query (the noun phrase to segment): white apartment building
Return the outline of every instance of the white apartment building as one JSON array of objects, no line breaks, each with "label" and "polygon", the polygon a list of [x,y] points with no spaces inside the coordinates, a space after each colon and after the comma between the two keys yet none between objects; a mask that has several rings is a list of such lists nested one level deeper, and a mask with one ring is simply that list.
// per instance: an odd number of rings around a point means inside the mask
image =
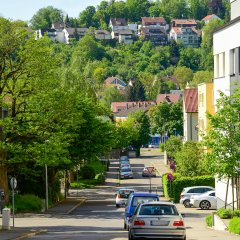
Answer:
[{"label": "white apartment building", "polygon": [[[236,86],[240,86],[240,0],[230,0],[231,6],[231,21],[224,26],[220,29],[215,32],[213,36],[213,43],[214,65],[214,104],[216,107],[216,102],[219,97],[219,91],[221,91],[225,94],[229,96],[233,93],[233,91]],[[225,199],[226,190],[227,184],[225,179],[220,180],[216,179],[216,195],[218,198],[218,208],[223,206]],[[228,204],[233,203],[231,191],[229,191],[228,198]],[[229,185],[231,190],[232,183],[230,180]]]}]

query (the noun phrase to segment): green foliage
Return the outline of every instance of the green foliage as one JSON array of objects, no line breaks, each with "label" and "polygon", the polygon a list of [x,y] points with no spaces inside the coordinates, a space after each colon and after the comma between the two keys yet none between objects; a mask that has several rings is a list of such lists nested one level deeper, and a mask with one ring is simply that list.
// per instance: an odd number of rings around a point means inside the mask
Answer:
[{"label": "green foliage", "polygon": [[213,73],[214,72],[206,70],[208,71],[197,71],[194,75],[193,80],[190,84],[191,87],[196,87],[199,85],[197,84],[204,83],[208,83],[212,82],[213,77]]},{"label": "green foliage", "polygon": [[95,172],[94,168],[90,165],[84,165],[84,166],[80,168],[80,173],[79,173],[81,178],[84,179],[93,179],[95,176]]},{"label": "green foliage", "polygon": [[72,182],[70,185],[71,188],[74,189],[79,188],[77,189],[93,188],[98,185],[101,184],[102,184],[102,179],[97,179],[93,178],[95,179],[79,179],[79,181],[77,182]]},{"label": "green foliage", "polygon": [[19,213],[22,212],[40,212],[42,209],[42,200],[36,196],[31,194],[27,194],[25,195],[16,195],[15,198],[15,204],[14,206],[15,212]]},{"label": "green foliage", "polygon": [[176,136],[172,136],[166,141],[165,145],[165,149],[166,151],[168,156],[171,157],[175,158],[175,155],[181,150],[183,143],[182,145],[182,141],[181,138],[180,138]]},{"label": "green foliage", "polygon": [[47,29],[51,28],[52,23],[58,22],[62,23],[63,21],[63,11],[58,9],[51,6],[47,6],[49,7],[42,8],[38,10],[36,14],[32,17],[31,21],[30,21],[33,28],[36,29]]},{"label": "green foliage", "polygon": [[228,209],[221,208],[217,210],[217,214],[220,218],[225,219],[231,219],[233,216],[233,210],[228,208]]},{"label": "green foliage", "polygon": [[238,217],[239,218],[234,218],[230,220],[228,227],[229,232],[236,234],[239,234],[240,236],[240,218]]},{"label": "green foliage", "polygon": [[236,170],[235,168],[240,157],[240,154],[238,142],[240,141],[239,114],[240,110],[240,89],[238,88],[231,96],[227,96],[220,92],[220,98],[217,102],[217,108],[218,110],[214,116],[208,115],[208,117],[210,120],[210,129],[207,135],[204,139],[203,145],[212,150],[206,153],[206,158],[209,169],[214,173],[218,174],[219,177],[225,176],[234,177],[236,176]]},{"label": "green foliage", "polygon": [[174,153],[175,159],[177,165],[175,170],[183,176],[198,176],[210,173],[207,169],[207,165],[206,167],[203,158],[202,150],[198,142],[187,141],[180,149],[180,151]]},{"label": "green foliage", "polygon": [[185,177],[180,177],[182,176],[178,174],[174,174],[174,180],[171,182],[170,183],[167,179],[167,174],[165,175],[163,175],[163,182],[164,196],[173,199],[174,203],[178,203],[180,199],[180,195],[183,189],[183,188],[193,186],[210,186],[214,187],[215,183],[215,180],[213,176],[205,176]]},{"label": "green foliage", "polygon": [[182,108],[182,104],[181,102],[173,104],[174,103],[168,103],[164,102],[155,106],[150,109],[149,109],[148,113],[150,121],[150,125],[151,133],[160,133],[163,137],[166,133],[169,136],[174,135],[176,131],[179,135],[182,135],[183,131],[183,121]]},{"label": "green foliage", "polygon": [[189,68],[182,66],[184,67],[176,67],[174,72],[174,76],[175,76],[179,83],[180,88],[183,89],[186,87],[187,83],[190,83],[192,81],[193,77],[193,71]]},{"label": "green foliage", "polygon": [[133,125],[132,124],[132,129],[135,129],[138,133],[138,137],[132,140],[131,145],[135,146],[138,150],[144,144],[148,143],[149,139],[150,127],[149,123],[149,119],[147,115],[141,110],[140,110],[132,113],[129,117],[129,121],[132,121]]},{"label": "green foliage", "polygon": [[210,214],[205,217],[205,221],[208,227],[212,227],[213,221],[213,219],[212,214]]}]

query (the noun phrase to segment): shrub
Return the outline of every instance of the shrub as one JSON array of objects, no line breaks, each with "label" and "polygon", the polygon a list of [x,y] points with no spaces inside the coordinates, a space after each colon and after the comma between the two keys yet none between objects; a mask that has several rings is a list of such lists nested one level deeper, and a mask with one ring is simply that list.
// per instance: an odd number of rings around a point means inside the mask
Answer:
[{"label": "shrub", "polygon": [[99,181],[99,183],[104,183],[105,182],[105,178],[104,174],[100,173],[101,174],[97,174],[95,177],[95,179]]},{"label": "shrub", "polygon": [[42,209],[42,200],[38,197],[34,195],[30,194],[25,194],[27,195],[16,195],[15,198],[15,203],[14,208],[15,212],[40,212]]},{"label": "shrub", "polygon": [[217,214],[220,218],[225,219],[231,219],[233,217],[233,213],[232,209],[227,209],[221,208],[217,210]]},{"label": "shrub", "polygon": [[[162,179],[163,183],[163,188],[165,197],[167,197],[172,198],[174,202],[179,202],[180,198],[180,195],[183,189],[183,188],[191,186],[202,186],[200,185],[206,186],[210,186],[214,187],[215,183],[215,181],[214,177],[210,176],[187,177],[182,177],[178,174],[174,174],[176,173],[173,174],[174,178],[170,186],[170,182],[167,179],[167,174],[163,175]],[[171,192],[170,190],[171,188]]]},{"label": "shrub", "polygon": [[84,165],[86,166],[81,167],[80,172],[80,177],[83,179],[94,179],[95,175],[95,171],[93,167],[88,165]]},{"label": "shrub", "polygon": [[232,219],[231,219],[229,223],[228,230],[229,228],[229,232],[236,234],[239,234],[240,236],[240,218],[236,218],[236,217]]},{"label": "shrub", "polygon": [[205,217],[205,221],[207,225],[207,226],[212,227],[213,222],[212,215],[213,214],[210,214]]},{"label": "shrub", "polygon": [[165,151],[164,146],[165,146],[164,143],[162,143],[158,146],[160,147],[160,151],[163,152]]},{"label": "shrub", "polygon": [[240,219],[240,210],[234,210],[233,215],[233,217],[239,217]]}]

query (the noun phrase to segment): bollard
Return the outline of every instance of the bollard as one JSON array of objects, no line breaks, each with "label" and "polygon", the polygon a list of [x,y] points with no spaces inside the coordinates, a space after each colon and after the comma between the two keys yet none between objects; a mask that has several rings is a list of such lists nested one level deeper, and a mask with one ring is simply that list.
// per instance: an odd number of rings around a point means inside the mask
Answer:
[{"label": "bollard", "polygon": [[8,208],[4,208],[2,212],[2,229],[10,230],[10,209]]}]

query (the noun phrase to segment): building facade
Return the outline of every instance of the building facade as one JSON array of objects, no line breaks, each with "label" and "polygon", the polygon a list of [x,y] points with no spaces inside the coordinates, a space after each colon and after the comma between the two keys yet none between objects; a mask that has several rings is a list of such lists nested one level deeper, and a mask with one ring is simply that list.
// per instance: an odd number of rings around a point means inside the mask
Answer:
[{"label": "building facade", "polygon": [[[223,92],[225,95],[230,96],[233,92],[235,88],[240,86],[240,10],[240,0],[230,0],[231,6],[231,21],[224,26],[220,29],[215,32],[213,36],[213,43],[214,65],[214,101],[215,105],[220,96],[219,91]],[[224,206],[225,202],[226,193],[227,185],[227,180],[223,178],[219,180],[216,176],[216,182],[215,186],[216,190],[216,195],[218,200],[217,205],[218,208]],[[227,204],[232,207],[233,203],[236,199],[232,199],[231,191],[228,191],[228,197]],[[231,188],[233,183],[229,180],[229,188]],[[236,187],[235,189],[235,197],[236,195]]]}]

